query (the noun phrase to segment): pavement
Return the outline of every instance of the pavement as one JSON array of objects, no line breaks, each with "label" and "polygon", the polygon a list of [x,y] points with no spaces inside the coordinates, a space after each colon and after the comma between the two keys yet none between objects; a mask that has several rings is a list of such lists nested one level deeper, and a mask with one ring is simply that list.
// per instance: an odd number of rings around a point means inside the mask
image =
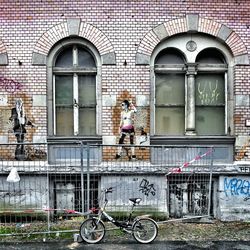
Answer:
[{"label": "pavement", "polygon": [[1,242],[0,246],[0,250],[58,250],[76,250],[80,249],[93,250],[157,250],[202,250],[206,249],[217,250],[250,250],[250,241],[159,241],[155,240],[153,243],[147,244],[142,244],[138,243],[131,239],[117,242],[115,241],[106,241],[96,244],[90,244],[74,242],[70,240],[57,241],[41,242],[5,242],[7,243]]}]

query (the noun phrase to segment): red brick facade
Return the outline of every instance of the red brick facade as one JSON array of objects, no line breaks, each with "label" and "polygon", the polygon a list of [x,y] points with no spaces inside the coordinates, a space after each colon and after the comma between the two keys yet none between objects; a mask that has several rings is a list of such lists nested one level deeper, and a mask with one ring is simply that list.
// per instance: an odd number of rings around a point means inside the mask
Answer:
[{"label": "red brick facade", "polygon": [[[211,35],[216,39],[220,39],[220,33],[223,28],[230,29],[228,35],[222,43],[228,46],[235,60],[245,58],[243,63],[237,64],[234,68],[234,95],[243,96],[249,100],[243,105],[234,105],[234,128],[233,135],[246,137],[244,141],[248,142],[249,128],[245,126],[245,120],[250,118],[249,96],[250,82],[249,78],[250,66],[244,61],[249,60],[250,46],[250,18],[249,14],[250,8],[250,2],[246,0],[235,0],[227,1],[207,0],[185,1],[168,0],[138,1],[140,0],[108,1],[33,1],[29,0],[17,1],[0,0],[0,51],[1,59],[0,74],[2,78],[0,92],[0,137],[7,142],[14,142],[14,137],[7,125],[10,111],[14,104],[15,99],[21,97],[24,102],[27,115],[38,127],[29,130],[27,139],[32,142],[35,136],[47,137],[47,118],[46,105],[34,104],[35,99],[47,95],[47,76],[45,64],[34,63],[33,58],[34,54],[46,57],[55,44],[60,40],[71,36],[68,20],[79,20],[79,28],[77,35],[92,43],[98,51],[100,56],[115,55],[115,63],[103,64],[101,70],[101,90],[97,96],[116,96],[116,106],[102,106],[102,121],[101,136],[110,136],[118,134],[119,114],[119,104],[125,98],[136,100],[136,96],[141,95],[150,97],[151,91],[150,65],[136,62],[138,54],[150,57],[154,49],[161,41],[154,30],[160,25],[164,25],[165,36],[162,40],[177,34],[189,32],[188,15],[198,15],[198,32]],[[239,152],[244,145],[242,142],[236,148]],[[147,131],[149,132],[150,123],[148,115],[147,122]],[[250,156],[240,158],[246,161]]]}]

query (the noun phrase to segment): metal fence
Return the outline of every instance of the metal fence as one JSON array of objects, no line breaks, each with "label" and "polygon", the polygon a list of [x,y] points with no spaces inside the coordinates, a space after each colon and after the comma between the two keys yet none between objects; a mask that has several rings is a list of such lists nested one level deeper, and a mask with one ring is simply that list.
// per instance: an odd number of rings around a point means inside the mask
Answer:
[{"label": "metal fence", "polygon": [[[141,197],[142,201],[136,212],[140,214],[149,214],[159,221],[165,221],[172,218],[184,218],[196,216],[209,216],[212,210],[212,192],[213,148],[190,146],[132,146],[127,145],[122,147],[118,145],[87,145],[79,141],[70,143],[22,144],[0,144],[0,226],[0,236],[60,232],[73,232],[78,230],[84,217],[77,212],[84,213],[93,207],[99,206],[101,192],[104,188],[113,187],[114,191],[109,197],[108,209],[113,215],[122,219],[126,216],[129,208],[129,198],[136,197]],[[116,159],[117,152],[121,153],[121,157]],[[131,157],[132,151],[136,158]]]}]

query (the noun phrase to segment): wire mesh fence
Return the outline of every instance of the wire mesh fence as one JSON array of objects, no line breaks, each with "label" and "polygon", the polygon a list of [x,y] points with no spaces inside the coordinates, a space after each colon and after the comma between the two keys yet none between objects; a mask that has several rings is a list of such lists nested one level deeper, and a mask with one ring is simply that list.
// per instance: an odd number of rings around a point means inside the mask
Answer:
[{"label": "wire mesh fence", "polygon": [[[142,198],[141,204],[137,207],[135,215],[148,214],[158,221],[196,216],[209,216],[212,210],[211,194],[212,186],[213,154],[213,148],[189,146],[146,146],[94,145],[83,144],[82,142],[32,144],[28,143],[20,145],[14,144],[0,144],[0,236],[11,235],[33,234],[57,232],[71,232],[78,231],[81,223],[91,208],[101,206],[100,198],[101,192],[104,188],[113,187],[114,192],[109,195],[108,211],[121,220],[127,215],[129,208],[129,198]],[[137,156],[131,158],[131,151]],[[116,158],[117,152],[120,152],[120,157]]]}]

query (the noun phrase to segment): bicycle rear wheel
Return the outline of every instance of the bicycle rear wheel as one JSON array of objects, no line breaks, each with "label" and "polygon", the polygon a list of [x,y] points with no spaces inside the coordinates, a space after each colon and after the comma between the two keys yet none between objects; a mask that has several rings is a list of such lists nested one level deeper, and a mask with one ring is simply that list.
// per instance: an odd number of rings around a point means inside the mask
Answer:
[{"label": "bicycle rear wheel", "polygon": [[95,218],[91,218],[86,220],[81,224],[80,229],[80,234],[83,240],[88,243],[96,243],[101,241],[105,235],[105,226],[103,222],[99,220],[99,221]]},{"label": "bicycle rear wheel", "polygon": [[155,221],[149,218],[141,218],[134,223],[132,229],[132,234],[135,240],[141,243],[145,243],[144,244],[152,242],[157,236],[158,234],[158,227]]}]

